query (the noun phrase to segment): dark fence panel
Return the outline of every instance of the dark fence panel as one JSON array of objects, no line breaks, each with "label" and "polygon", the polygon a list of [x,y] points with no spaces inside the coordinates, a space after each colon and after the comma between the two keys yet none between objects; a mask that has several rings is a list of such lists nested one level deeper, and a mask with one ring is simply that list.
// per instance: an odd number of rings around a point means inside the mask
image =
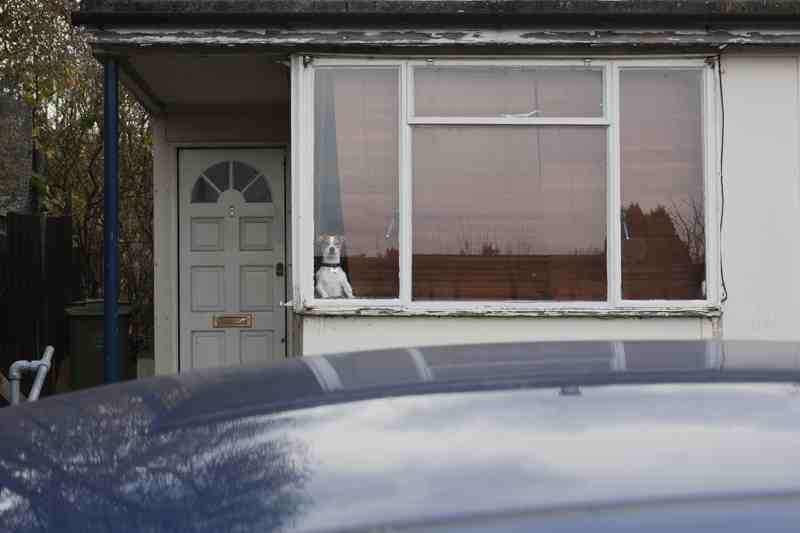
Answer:
[{"label": "dark fence panel", "polygon": [[[20,359],[35,359],[40,357],[46,345],[51,344],[56,347],[54,360],[56,370],[67,348],[67,325],[64,310],[73,297],[72,255],[72,226],[70,217],[46,217],[9,213],[7,217],[7,233],[5,254],[0,250],[3,265],[0,269],[0,296],[0,369],[6,376],[11,362]],[[51,390],[56,372],[52,371],[44,392]]]},{"label": "dark fence panel", "polygon": [[44,269],[45,273],[45,293],[43,301],[44,309],[44,329],[40,341],[42,346],[52,345],[57,348],[54,356],[55,370],[52,375],[55,376],[60,368],[68,347],[68,321],[64,309],[78,296],[74,292],[74,278],[72,270],[72,219],[68,216],[46,218]]},{"label": "dark fence panel", "polygon": [[31,215],[9,214],[7,220],[9,268],[7,313],[10,347],[6,364],[16,359],[30,359],[40,352],[39,337],[42,327],[41,307],[43,296],[42,233],[40,217]]}]

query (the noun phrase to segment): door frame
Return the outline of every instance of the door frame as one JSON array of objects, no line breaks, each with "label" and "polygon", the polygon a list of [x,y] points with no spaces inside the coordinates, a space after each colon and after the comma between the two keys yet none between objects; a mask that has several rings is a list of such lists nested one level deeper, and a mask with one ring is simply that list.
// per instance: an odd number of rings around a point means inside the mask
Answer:
[{"label": "door frame", "polygon": [[[175,347],[175,365],[178,373],[182,372],[180,331],[181,325],[181,309],[180,278],[181,269],[180,238],[180,151],[202,150],[241,149],[279,150],[283,152],[284,162],[283,168],[284,222],[284,254],[285,276],[284,301],[291,301],[292,284],[291,243],[291,207],[288,202],[291,198],[291,187],[290,168],[288,159],[290,151],[289,145],[285,143],[212,142],[206,143],[183,143],[170,143],[170,154],[174,159],[172,184],[174,188],[172,205],[174,212],[172,236],[171,240],[173,244],[171,252],[175,258],[175,274],[173,316],[175,325],[172,329],[173,343]],[[290,313],[290,308],[282,307],[285,314],[284,327],[284,335],[286,339],[284,358],[289,358],[294,352],[295,341],[294,336],[294,313]]]}]

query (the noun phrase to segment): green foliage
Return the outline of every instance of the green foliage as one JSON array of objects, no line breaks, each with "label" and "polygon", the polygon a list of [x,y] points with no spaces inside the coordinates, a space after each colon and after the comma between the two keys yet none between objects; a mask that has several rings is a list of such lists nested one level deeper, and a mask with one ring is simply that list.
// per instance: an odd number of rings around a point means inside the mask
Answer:
[{"label": "green foliage", "polygon": [[[43,209],[52,214],[70,214],[73,219],[74,242],[80,266],[84,296],[92,298],[102,297],[103,159],[103,111],[102,68],[92,55],[82,30],[71,25],[69,15],[76,4],[73,0],[0,0],[0,89],[27,103],[33,111],[33,137],[36,149],[44,159],[46,180],[37,175],[32,178],[32,187],[39,192]],[[152,307],[153,295],[152,170],[150,120],[148,114],[123,88],[120,93],[119,138],[120,217],[119,221],[121,296],[131,301],[133,308],[131,335],[134,351],[152,346]]]},{"label": "green foliage", "polygon": [[32,189],[41,195],[45,195],[49,192],[49,188],[46,181],[43,176],[39,174],[33,173],[30,180],[30,185]]}]

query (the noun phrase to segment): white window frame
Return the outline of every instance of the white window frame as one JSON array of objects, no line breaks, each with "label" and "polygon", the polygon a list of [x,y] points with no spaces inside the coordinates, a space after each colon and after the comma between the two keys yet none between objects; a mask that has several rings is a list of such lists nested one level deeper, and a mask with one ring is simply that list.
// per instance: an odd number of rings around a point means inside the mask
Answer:
[{"label": "white window frame", "polygon": [[[512,58],[413,58],[381,59],[349,56],[313,57],[296,55],[291,58],[292,134],[292,164],[293,258],[295,270],[292,305],[297,313],[332,315],[403,315],[598,316],[609,315],[632,316],[714,316],[719,313],[720,299],[719,280],[718,195],[718,104],[716,90],[716,71],[709,66],[705,57],[660,58],[627,58],[611,57],[551,59]],[[421,124],[498,125],[571,125],[604,126],[607,132],[607,299],[603,301],[481,301],[463,300],[441,301],[413,301],[411,291],[412,269],[412,156],[411,133],[413,126]],[[314,250],[314,72],[320,67],[363,68],[397,68],[399,75],[399,231],[400,278],[398,299],[319,299],[315,297],[313,280]],[[697,69],[703,73],[703,98],[702,105],[705,237],[706,241],[706,298],[698,300],[627,300],[622,298],[620,223],[621,195],[621,175],[619,145],[619,72],[627,69]],[[413,69],[427,66],[455,66],[581,67],[604,70],[603,116],[590,118],[550,117],[417,117],[413,115]]]}]

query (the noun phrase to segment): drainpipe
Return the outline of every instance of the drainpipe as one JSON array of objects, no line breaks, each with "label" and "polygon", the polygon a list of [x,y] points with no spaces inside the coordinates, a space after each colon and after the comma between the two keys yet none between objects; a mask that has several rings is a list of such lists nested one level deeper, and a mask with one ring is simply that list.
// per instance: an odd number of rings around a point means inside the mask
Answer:
[{"label": "drainpipe", "polygon": [[28,398],[29,402],[36,401],[40,395],[44,380],[51,366],[51,362],[54,351],[53,346],[48,346],[45,350],[43,357],[39,360],[33,361],[20,360],[15,362],[10,366],[9,375],[9,380],[11,388],[11,404],[15,405],[20,403],[21,396],[20,391],[20,384],[22,377],[22,373],[26,371],[36,372],[36,376]]},{"label": "drainpipe", "polygon": [[104,291],[104,383],[111,383],[121,380],[121,366],[119,346],[118,294],[119,290],[118,255],[118,80],[118,60],[114,57],[105,57],[104,62],[104,242]]}]

